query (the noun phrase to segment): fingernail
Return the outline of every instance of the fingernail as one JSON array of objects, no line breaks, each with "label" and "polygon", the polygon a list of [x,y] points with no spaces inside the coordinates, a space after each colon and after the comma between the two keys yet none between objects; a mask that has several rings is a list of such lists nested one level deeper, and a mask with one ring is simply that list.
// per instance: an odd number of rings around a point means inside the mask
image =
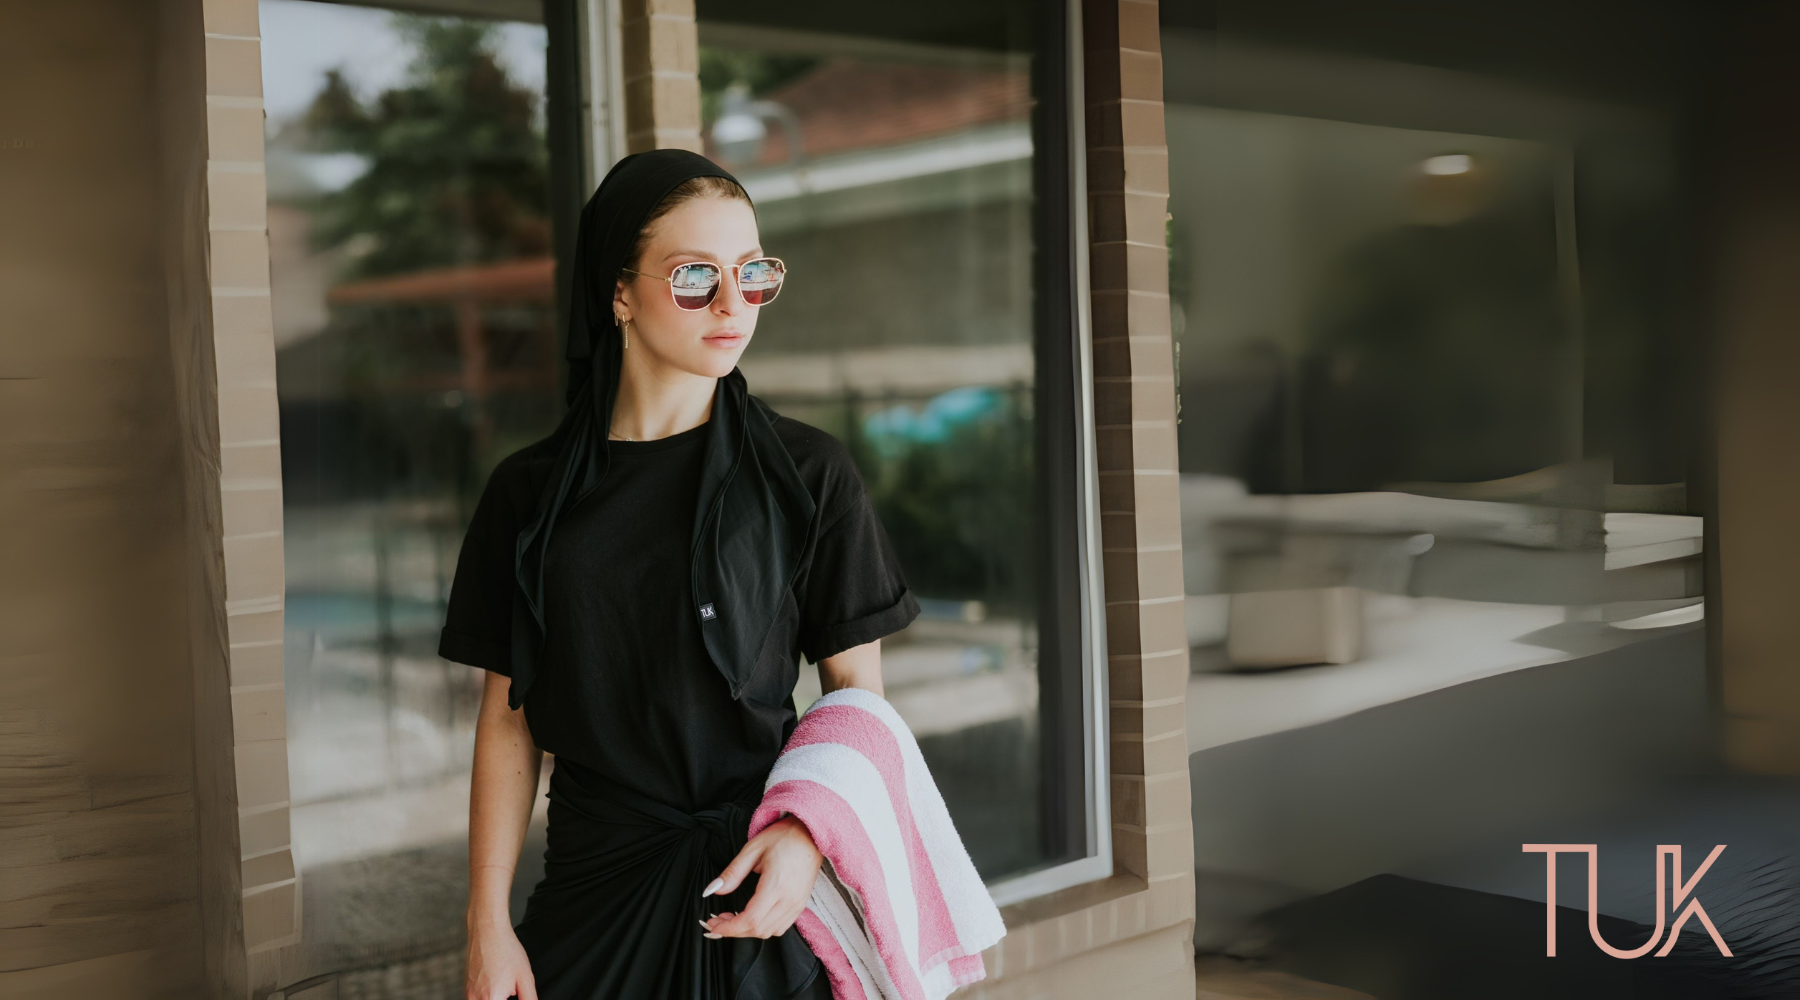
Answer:
[{"label": "fingernail", "polygon": [[722,939],[722,935],[716,933],[708,932],[702,936],[709,939]]},{"label": "fingernail", "polygon": [[706,930],[710,931],[710,924],[705,920],[699,920],[698,923]]},{"label": "fingernail", "polygon": [[717,878],[711,882],[702,893],[703,898],[711,895],[718,891],[723,885],[723,878]]}]

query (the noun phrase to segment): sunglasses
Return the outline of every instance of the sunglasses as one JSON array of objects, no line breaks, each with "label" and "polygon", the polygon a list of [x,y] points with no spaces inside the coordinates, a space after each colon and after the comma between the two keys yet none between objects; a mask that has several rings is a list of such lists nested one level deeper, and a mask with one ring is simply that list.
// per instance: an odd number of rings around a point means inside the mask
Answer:
[{"label": "sunglasses", "polygon": [[[695,311],[707,308],[714,300],[723,281],[723,268],[716,263],[701,261],[676,266],[667,278],[623,268],[623,272],[664,281],[669,284],[675,304],[683,310]],[[781,289],[785,276],[785,264],[775,257],[761,257],[739,264],[731,265],[740,295],[747,305],[761,306],[773,301]]]}]

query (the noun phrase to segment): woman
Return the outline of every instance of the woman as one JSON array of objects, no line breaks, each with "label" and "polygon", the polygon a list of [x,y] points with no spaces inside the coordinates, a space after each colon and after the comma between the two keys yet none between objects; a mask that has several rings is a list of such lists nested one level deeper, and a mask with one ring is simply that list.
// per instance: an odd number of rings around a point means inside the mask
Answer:
[{"label": "woman", "polygon": [[[494,470],[469,525],[453,582],[440,655],[489,670],[477,726],[470,815],[471,882],[467,995],[472,1000],[766,1000],[830,997],[827,976],[793,927],[822,863],[806,827],[790,817],[747,841],[747,819],[796,720],[792,697],[801,653],[819,666],[825,691],[853,685],[881,693],[879,642],[919,613],[847,452],[830,434],[774,413],[749,393],[736,364],[786,269],[763,253],[750,200],[730,174],[693,152],[662,150],[629,156],[613,168],[580,216],[571,300],[569,412],[554,434],[507,457]],[[515,929],[507,914],[511,879],[532,809],[542,752],[553,755],[545,872]]]}]

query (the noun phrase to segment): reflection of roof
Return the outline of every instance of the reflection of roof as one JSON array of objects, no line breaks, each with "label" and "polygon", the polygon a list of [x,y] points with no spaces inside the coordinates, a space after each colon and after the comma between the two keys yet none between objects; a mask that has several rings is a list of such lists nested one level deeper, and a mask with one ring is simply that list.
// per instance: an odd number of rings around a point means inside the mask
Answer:
[{"label": "reflection of roof", "polygon": [[[1031,105],[1027,73],[983,68],[834,59],[766,97],[793,110],[799,120],[804,153],[810,157],[904,143],[982,125],[1025,120]],[[777,166],[789,160],[786,137],[777,127],[771,129],[758,162]]]},{"label": "reflection of roof", "polygon": [[440,302],[469,301],[485,303],[512,302],[547,302],[553,299],[555,270],[553,257],[544,256],[496,263],[447,267],[338,285],[328,293],[327,300],[333,304],[384,302]]}]

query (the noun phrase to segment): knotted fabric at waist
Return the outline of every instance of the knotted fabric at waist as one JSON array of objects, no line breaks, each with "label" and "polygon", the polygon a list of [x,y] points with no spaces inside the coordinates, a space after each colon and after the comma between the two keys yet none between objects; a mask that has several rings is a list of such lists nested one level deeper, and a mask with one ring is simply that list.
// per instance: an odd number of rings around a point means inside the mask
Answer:
[{"label": "knotted fabric at waist", "polygon": [[631,875],[633,870],[647,868],[656,873],[652,881],[687,904],[680,907],[690,926],[706,913],[739,909],[754,888],[754,875],[728,900],[699,894],[730,862],[746,842],[749,817],[760,800],[761,788],[752,786],[737,798],[691,812],[636,791],[567,758],[556,758],[550,782],[545,884],[541,889],[579,891],[585,885]]},{"label": "knotted fabric at waist", "polygon": [[764,941],[747,939],[706,940],[700,922],[711,913],[741,911],[753,893],[757,878],[752,874],[735,892],[702,898],[701,892],[729,864],[746,842],[749,817],[762,796],[758,786],[738,798],[690,812],[626,787],[592,769],[559,756],[550,779],[545,874],[532,893],[518,931],[537,973],[565,983],[581,982],[580,996],[735,998],[744,972],[760,955]]},{"label": "knotted fabric at waist", "polygon": [[657,828],[694,835],[703,835],[727,847],[733,855],[746,841],[749,816],[761,797],[761,787],[752,787],[735,800],[715,804],[691,813],[615,782],[599,772],[560,756],[555,760],[549,792],[552,803],[559,803],[569,812],[587,822]]}]

